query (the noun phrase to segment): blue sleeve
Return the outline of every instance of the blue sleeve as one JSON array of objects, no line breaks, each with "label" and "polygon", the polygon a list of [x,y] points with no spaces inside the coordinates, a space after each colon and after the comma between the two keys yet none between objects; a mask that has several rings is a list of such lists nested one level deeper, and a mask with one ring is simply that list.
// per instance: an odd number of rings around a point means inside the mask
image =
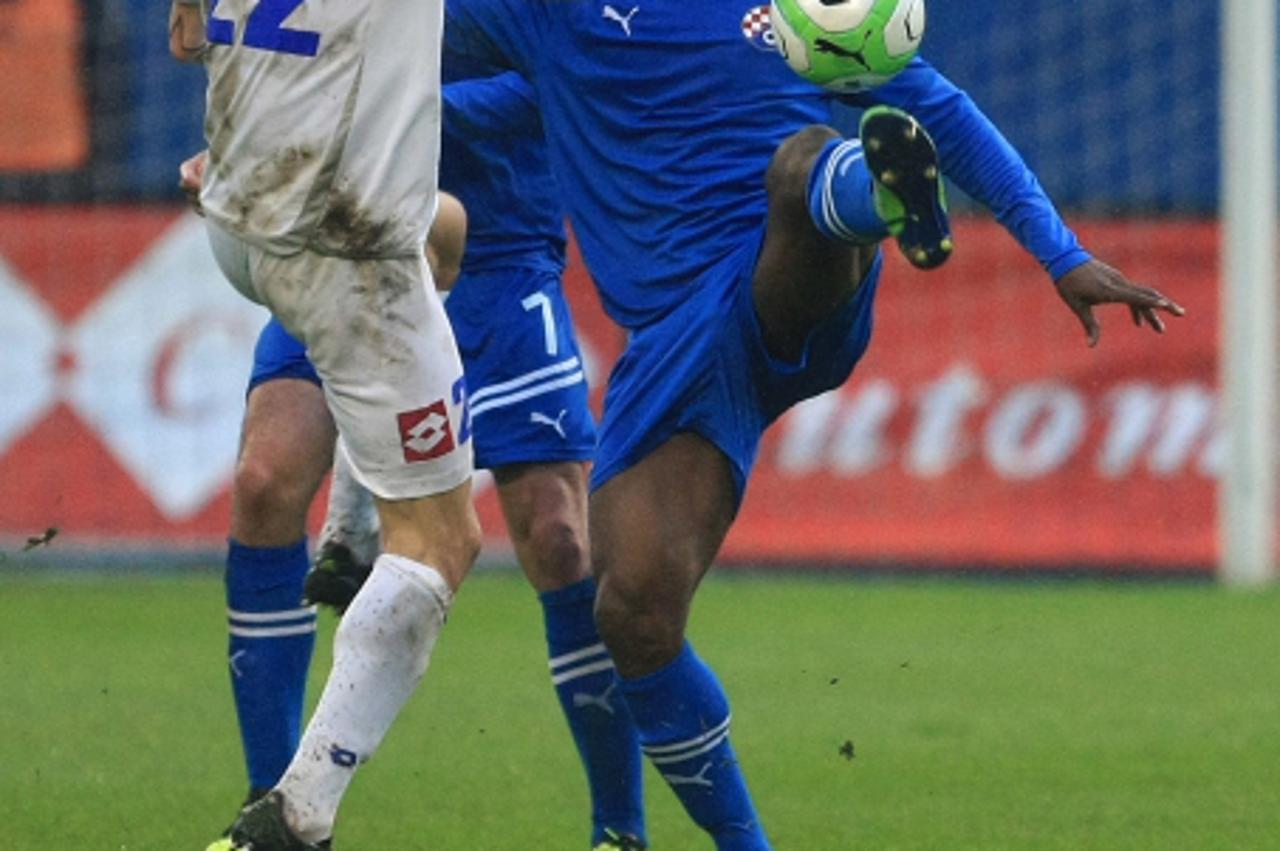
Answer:
[{"label": "blue sleeve", "polygon": [[1054,280],[1091,259],[1057,211],[1044,189],[1016,150],[967,95],[928,63],[917,58],[899,76],[861,97],[871,101],[898,107],[915,116],[935,140],[944,173],[968,194],[985,205],[1024,248],[1036,258]]},{"label": "blue sleeve", "polygon": [[534,31],[538,16],[531,14],[537,4],[520,3],[518,8],[507,8],[512,0],[446,0],[443,45],[443,61],[447,67],[452,63],[469,65],[484,64],[496,70],[519,70],[529,79],[528,59],[522,48],[540,43],[541,34]]},{"label": "blue sleeve", "polygon": [[514,136],[535,136],[541,139],[542,129],[535,94],[531,86],[516,72],[506,72],[495,76],[450,82],[443,87],[444,121],[453,133],[470,137],[495,138]]}]

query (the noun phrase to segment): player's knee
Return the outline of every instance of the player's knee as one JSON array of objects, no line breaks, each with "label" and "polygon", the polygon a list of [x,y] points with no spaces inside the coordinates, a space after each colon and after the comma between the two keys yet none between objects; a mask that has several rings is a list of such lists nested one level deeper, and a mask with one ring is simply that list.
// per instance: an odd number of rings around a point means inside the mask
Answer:
[{"label": "player's knee", "polygon": [[682,594],[671,594],[672,588],[663,583],[632,580],[616,571],[602,575],[595,606],[595,617],[598,631],[623,675],[634,676],[655,670],[673,659],[683,645],[688,602]]},{"label": "player's knee", "polygon": [[618,600],[598,597],[596,605],[597,628],[619,671],[625,676],[640,676],[658,669],[677,656],[684,642],[683,622],[675,621],[668,613],[649,607],[631,607],[618,604]]},{"label": "player's knee", "polygon": [[236,467],[233,485],[233,498],[239,509],[239,513],[264,520],[268,518],[293,518],[305,515],[312,495],[301,477],[293,476],[269,459],[249,456],[240,458]]},{"label": "player's knee", "polygon": [[544,512],[534,518],[528,527],[527,537],[520,549],[527,554],[530,564],[526,565],[530,580],[540,592],[565,587],[590,576],[589,558],[584,534],[581,528],[561,512]]},{"label": "player's knee", "polygon": [[825,125],[810,125],[791,135],[778,147],[770,161],[766,174],[766,186],[771,199],[776,204],[779,200],[796,199],[807,207],[807,191],[809,176],[817,156],[829,141],[840,136],[837,131]]}]

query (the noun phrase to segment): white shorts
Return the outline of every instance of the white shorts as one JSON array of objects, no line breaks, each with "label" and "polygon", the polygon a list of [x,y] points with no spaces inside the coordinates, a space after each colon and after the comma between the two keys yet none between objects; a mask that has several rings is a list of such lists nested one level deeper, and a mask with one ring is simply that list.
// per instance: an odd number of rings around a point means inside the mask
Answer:
[{"label": "white shorts", "polygon": [[249,244],[207,219],[213,254],[224,274],[243,295],[268,307],[279,321],[306,346],[307,355],[322,380],[326,399],[358,481],[383,499],[409,499],[446,492],[469,480],[473,463],[463,370],[449,323],[423,257],[356,260],[305,252],[279,257]]}]

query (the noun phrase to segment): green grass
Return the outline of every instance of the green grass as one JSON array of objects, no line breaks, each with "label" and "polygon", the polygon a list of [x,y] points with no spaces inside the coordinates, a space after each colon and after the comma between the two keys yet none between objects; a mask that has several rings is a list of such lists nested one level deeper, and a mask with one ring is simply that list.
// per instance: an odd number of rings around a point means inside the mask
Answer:
[{"label": "green grass", "polygon": [[[1231,849],[1280,847],[1280,594],[1236,595],[1207,585],[831,580],[747,576],[710,579],[695,604],[693,639],[730,690],[735,714],[734,741],[777,849]],[[244,786],[226,674],[220,582],[209,572],[180,578],[0,578],[0,849],[32,849],[201,849],[228,822]],[[535,599],[514,573],[478,574],[464,590],[423,687],[354,785],[338,822],[340,851],[584,849],[586,844],[585,788],[548,684]],[[666,851],[709,848],[650,770],[648,790],[652,844]],[[317,680],[327,669],[331,619],[325,618],[314,669]],[[846,740],[855,746],[853,760],[839,754]]]}]

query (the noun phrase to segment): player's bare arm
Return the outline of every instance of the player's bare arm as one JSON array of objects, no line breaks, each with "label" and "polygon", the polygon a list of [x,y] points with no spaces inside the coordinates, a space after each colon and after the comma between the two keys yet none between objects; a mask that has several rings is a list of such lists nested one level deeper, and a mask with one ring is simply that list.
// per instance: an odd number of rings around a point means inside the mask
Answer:
[{"label": "player's bare arm", "polygon": [[169,18],[169,50],[174,58],[184,62],[201,62],[208,45],[206,38],[203,10],[198,2],[186,2],[182,0],[172,0]]},{"label": "player's bare arm", "polygon": [[[1095,306],[1114,303],[1128,306],[1136,326],[1147,325],[1158,333],[1165,329],[1161,314],[1184,316],[1183,308],[1157,290],[1131,282],[1123,273],[1095,258],[1079,244],[1020,155],[963,91],[930,67],[917,61],[892,82],[877,90],[877,96],[902,107],[923,113],[921,119],[935,135],[944,171],[960,187],[995,213],[1021,245],[1041,262],[1053,278],[1059,294],[1084,327],[1089,347],[1098,344],[1102,329],[1092,310]],[[926,99],[920,93],[932,92]]]},{"label": "player's bare arm", "polygon": [[452,288],[460,273],[464,254],[467,230],[467,216],[465,208],[455,196],[445,192],[440,192],[438,210],[426,240],[426,255],[434,276],[437,290],[446,291]]},{"label": "player's bare arm", "polygon": [[1058,277],[1055,282],[1059,295],[1081,322],[1090,347],[1096,346],[1100,339],[1101,327],[1093,312],[1093,306],[1116,303],[1128,306],[1135,325],[1141,328],[1144,323],[1158,333],[1163,333],[1165,326],[1160,313],[1178,317],[1185,316],[1185,309],[1155,289],[1133,283],[1121,272],[1101,261],[1093,259]]}]

